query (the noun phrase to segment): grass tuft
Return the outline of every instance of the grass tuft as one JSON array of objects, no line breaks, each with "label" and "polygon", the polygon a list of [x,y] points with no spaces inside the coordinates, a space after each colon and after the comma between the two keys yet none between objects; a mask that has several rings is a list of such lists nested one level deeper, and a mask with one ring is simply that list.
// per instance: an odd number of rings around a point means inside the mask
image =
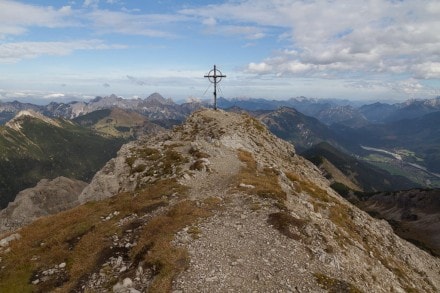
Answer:
[{"label": "grass tuft", "polygon": [[329,293],[361,293],[362,291],[360,290],[352,284],[342,280],[335,279],[321,273],[314,273],[314,275],[315,279],[318,283],[323,289],[328,290]]},{"label": "grass tuft", "polygon": [[269,198],[277,200],[283,202],[287,198],[286,194],[282,189],[278,182],[278,175],[276,170],[269,168],[265,168],[262,170],[258,170],[256,161],[251,153],[247,151],[243,150],[238,150],[238,157],[240,161],[246,164],[246,166],[242,167],[238,175],[238,184],[252,185],[255,188],[241,188],[241,190],[251,194],[257,195],[263,198]]}]

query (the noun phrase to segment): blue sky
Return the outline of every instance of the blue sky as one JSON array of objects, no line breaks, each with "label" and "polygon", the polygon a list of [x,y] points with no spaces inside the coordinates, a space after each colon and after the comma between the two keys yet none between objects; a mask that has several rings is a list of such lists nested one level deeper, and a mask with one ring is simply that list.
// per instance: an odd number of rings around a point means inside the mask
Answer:
[{"label": "blue sky", "polygon": [[129,98],[135,96],[143,98],[154,92],[179,100],[191,98],[209,98],[212,90],[207,90],[209,83],[203,77],[215,63],[228,77],[221,82],[221,94],[227,98],[244,97],[283,99],[299,96],[318,98],[342,98],[358,100],[404,100],[410,98],[428,98],[440,95],[440,1],[375,0],[355,1],[312,0],[308,1],[284,0],[175,1],[171,0],[131,1],[127,0],[27,1],[0,0],[0,100],[29,100],[33,99],[60,100],[71,97],[82,98],[114,94]]}]

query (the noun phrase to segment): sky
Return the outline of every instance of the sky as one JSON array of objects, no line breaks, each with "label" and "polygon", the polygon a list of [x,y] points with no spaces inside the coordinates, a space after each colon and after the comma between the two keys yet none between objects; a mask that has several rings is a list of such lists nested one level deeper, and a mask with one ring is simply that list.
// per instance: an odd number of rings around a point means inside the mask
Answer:
[{"label": "sky", "polygon": [[356,100],[404,100],[414,98],[432,98],[440,95],[440,1],[406,0],[229,0],[222,1],[182,0],[94,0],[58,1],[36,0],[22,1],[0,0],[0,101],[21,100],[63,101],[73,97],[85,99],[113,94],[128,98],[137,97],[144,98],[154,92],[160,92],[164,97],[178,100],[211,98],[213,87],[205,77],[215,63],[226,77],[219,83],[219,95],[228,98],[251,98],[284,99],[300,96],[315,98],[336,98]]}]

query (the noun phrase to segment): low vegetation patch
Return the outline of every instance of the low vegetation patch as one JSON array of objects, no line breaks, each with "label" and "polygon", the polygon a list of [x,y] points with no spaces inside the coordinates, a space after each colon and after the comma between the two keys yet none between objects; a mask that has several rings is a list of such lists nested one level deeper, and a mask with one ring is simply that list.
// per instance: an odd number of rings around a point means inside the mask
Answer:
[{"label": "low vegetation patch", "polygon": [[[124,227],[117,224],[120,219],[136,214],[140,216],[153,211],[168,204],[167,198],[172,195],[185,194],[186,188],[178,184],[175,180],[170,179],[158,182],[135,194],[129,193],[124,193],[102,201],[88,203],[67,211],[51,216],[40,219],[20,231],[22,238],[11,243],[11,252],[2,256],[0,275],[0,284],[1,292],[49,292],[58,287],[61,292],[68,292],[74,289],[91,274],[99,270],[102,260],[102,256],[109,252],[112,244],[111,235],[121,236],[124,232]],[[199,209],[193,210],[196,205],[186,202],[176,206],[164,217],[151,222],[145,230],[146,235],[141,238],[155,242],[152,249],[160,250],[161,245],[169,247],[169,251],[175,251],[167,242],[170,238],[170,233],[182,225],[188,225],[198,217],[204,215]],[[61,263],[66,263],[66,276],[62,278],[62,282],[41,282],[35,285],[31,283],[37,273],[54,267]],[[178,250],[176,259],[182,259],[185,253]],[[159,260],[161,256],[156,255],[155,260]],[[136,245],[132,250],[139,250]]]},{"label": "low vegetation patch", "polygon": [[299,219],[285,212],[274,213],[270,214],[267,221],[270,224],[284,235],[292,239],[297,240],[301,240],[301,234],[306,225],[307,221],[302,219]]},{"label": "low vegetation patch", "polygon": [[207,169],[207,167],[205,163],[205,161],[198,159],[200,160],[196,160],[193,164],[192,163],[189,169],[191,170],[195,170],[200,171]]},{"label": "low vegetation patch", "polygon": [[267,132],[267,130],[265,126],[259,121],[255,118],[247,114],[242,114],[244,118],[246,125],[248,129],[254,128],[263,133],[263,132]]},{"label": "low vegetation patch", "polygon": [[238,184],[242,184],[242,186],[253,186],[253,188],[247,188],[241,187],[241,190],[245,191],[250,194],[254,194],[259,196],[263,198],[268,198],[275,199],[281,202],[286,200],[286,193],[282,189],[278,182],[278,175],[275,169],[269,168],[265,168],[262,170],[258,170],[256,161],[251,153],[247,151],[243,150],[238,150],[238,157],[241,162],[245,163],[246,166],[242,167],[238,175]]},{"label": "low vegetation patch", "polygon": [[[155,276],[150,288],[148,292],[170,292],[173,278],[187,267],[189,262],[189,257],[187,251],[182,248],[175,247],[172,243],[175,233],[188,226],[196,224],[199,219],[210,216],[213,210],[218,208],[218,201],[207,198],[199,207],[192,201],[182,201],[171,208],[166,214],[158,216],[151,220],[143,229],[137,246],[131,252],[132,258],[138,258],[141,254],[145,267],[154,268]],[[199,231],[195,226],[189,230],[193,237],[198,237]]]},{"label": "low vegetation patch", "polygon": [[357,288],[352,284],[345,281],[333,278],[321,273],[314,273],[314,275],[315,279],[320,286],[322,288],[326,290],[330,293],[361,293],[362,291]]},{"label": "low vegetation patch", "polygon": [[193,157],[197,159],[208,158],[210,157],[210,155],[204,152],[203,152],[196,148],[192,147],[191,147],[189,151],[189,154],[193,156]]}]

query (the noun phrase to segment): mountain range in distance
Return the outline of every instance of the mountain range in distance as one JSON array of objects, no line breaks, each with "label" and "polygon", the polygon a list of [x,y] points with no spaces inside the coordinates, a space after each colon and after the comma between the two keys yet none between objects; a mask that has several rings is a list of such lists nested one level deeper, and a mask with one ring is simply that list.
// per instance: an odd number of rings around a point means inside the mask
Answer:
[{"label": "mountain range in distance", "polygon": [[[218,99],[218,107],[231,111],[246,111],[264,123],[274,134],[294,144],[297,150],[302,153],[323,142],[331,145],[338,151],[356,160],[369,168],[380,168],[392,177],[409,179],[413,185],[392,180],[382,186],[388,186],[390,190],[400,190],[402,186],[415,187],[440,187],[440,179],[438,175],[440,166],[440,149],[439,134],[437,129],[440,107],[440,97],[428,100],[412,100],[395,104],[375,103],[367,105],[355,104],[345,100],[322,100],[300,97],[282,101],[259,99]],[[22,110],[29,109],[53,118],[62,118],[101,136],[108,138],[134,139],[182,123],[193,111],[202,107],[209,107],[209,101],[195,101],[179,104],[164,98],[157,92],[144,99],[124,99],[115,95],[104,97],[98,97],[88,102],[52,103],[42,106],[17,102],[0,103],[0,121],[6,121]],[[371,183],[367,190],[381,190],[376,183]],[[329,156],[326,160],[334,165],[342,165],[337,161],[330,161],[335,157]]]}]

